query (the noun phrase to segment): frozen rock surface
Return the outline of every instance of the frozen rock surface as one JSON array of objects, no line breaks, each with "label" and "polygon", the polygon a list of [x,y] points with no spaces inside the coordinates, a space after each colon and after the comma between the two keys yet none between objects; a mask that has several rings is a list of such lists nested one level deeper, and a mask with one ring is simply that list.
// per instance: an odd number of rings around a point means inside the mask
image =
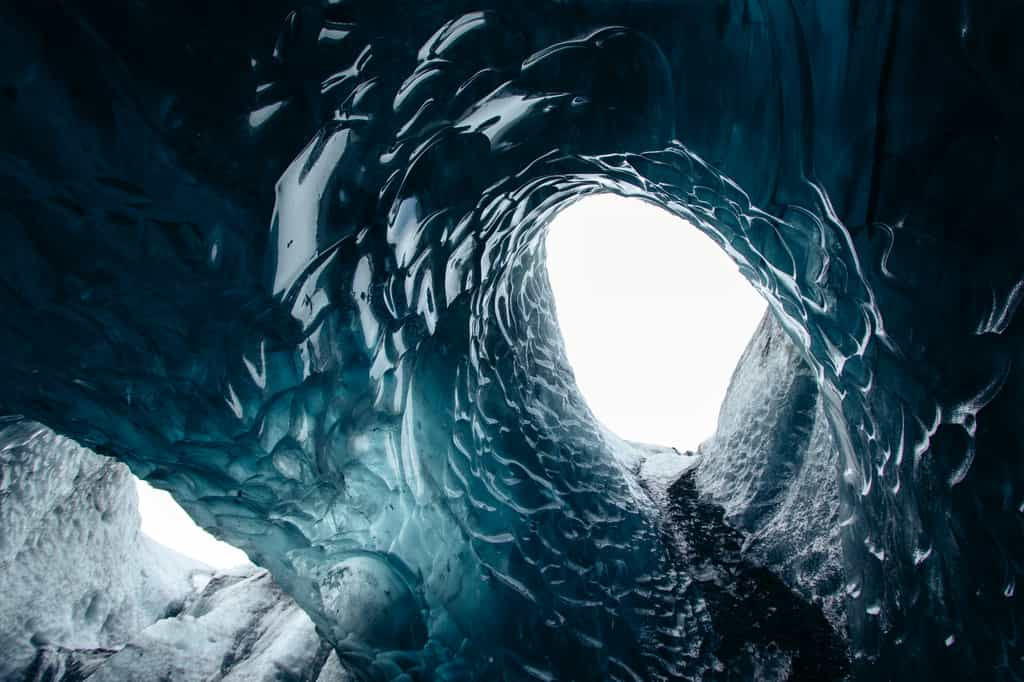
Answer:
[{"label": "frozen rock surface", "polygon": [[175,611],[193,588],[191,575],[206,568],[152,541],[140,532],[136,493],[130,472],[123,464],[95,454],[37,424],[22,422],[5,426],[0,433],[0,652],[0,679],[9,679],[28,667],[42,647],[88,650],[116,647],[147,626]]},{"label": "frozen rock surface", "polygon": [[724,508],[726,522],[745,533],[744,554],[778,574],[795,590],[821,606],[837,630],[845,630],[843,565],[840,540],[837,451],[814,375],[770,310],[761,322],[737,366],[721,409],[716,435],[701,445],[696,480],[699,490]]},{"label": "frozen rock surface", "polygon": [[158,621],[139,633],[103,662],[88,679],[97,682],[180,680],[184,682],[222,681],[227,682],[345,682],[351,679],[335,658],[327,667],[332,650],[319,636],[308,616],[274,584],[267,570],[246,566],[232,572],[217,572],[203,588],[189,598],[180,613]]},{"label": "frozen rock surface", "polygon": [[338,682],[349,679],[347,671],[318,634],[308,616],[274,584],[266,570],[250,566],[217,572],[171,551],[141,533],[134,482],[125,465],[96,454],[36,423],[17,422],[0,429],[0,615],[0,679],[63,682],[82,680],[139,681],[175,680],[252,682],[272,680]]},{"label": "frozen rock surface", "polygon": [[[723,663],[756,648],[763,669],[812,676],[823,668],[793,643],[800,617],[784,618],[775,642],[721,614],[755,606],[746,587],[772,587],[730,548],[726,564],[707,563],[704,550],[738,547],[741,527],[801,595],[823,590],[810,553],[779,557],[801,533],[822,558],[820,519],[795,520],[786,512],[832,519],[834,501],[807,508],[808,463],[776,456],[786,438],[801,433],[796,451],[835,451],[835,487],[819,486],[821,498],[837,495],[847,638],[855,675],[865,680],[1024,678],[1024,440],[1024,317],[1024,201],[1022,5],[1018,0],[586,0],[306,1],[16,0],[0,6],[0,413],[24,415],[128,465],[135,474],[172,494],[196,521],[265,566],[343,658],[372,679],[715,679]],[[688,491],[666,508],[643,485],[635,459],[604,434],[579,395],[562,348],[545,268],[544,236],[552,215],[583,195],[602,192],[641,197],[683,218],[718,242],[765,298],[808,366],[825,421],[796,376],[776,404],[795,408],[791,424],[753,421],[774,446],[729,437],[749,452],[734,475],[710,465],[701,476],[737,528],[718,523],[689,473],[671,485]],[[701,542],[691,515],[714,522],[715,534]]]},{"label": "frozen rock surface", "polygon": [[308,616],[275,585],[265,569],[244,566],[232,571],[217,571],[186,599],[180,611],[159,620],[134,635],[125,643],[106,649],[78,650],[49,646],[41,647],[25,674],[27,680],[70,682],[87,679],[91,682],[120,682],[126,680],[153,682],[168,680],[188,682],[348,682],[354,679],[327,642],[319,636]]}]

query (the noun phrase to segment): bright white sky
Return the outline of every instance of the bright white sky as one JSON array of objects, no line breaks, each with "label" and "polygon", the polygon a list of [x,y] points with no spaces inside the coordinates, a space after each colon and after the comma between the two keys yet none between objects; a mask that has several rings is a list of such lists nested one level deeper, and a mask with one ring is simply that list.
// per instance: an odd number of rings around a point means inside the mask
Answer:
[{"label": "bright white sky", "polygon": [[623,439],[693,450],[715,430],[719,408],[736,364],[765,311],[766,302],[739,273],[736,265],[711,239],[685,221],[644,201],[607,194],[584,198],[559,213],[551,223],[547,240],[549,274],[566,351],[580,390],[597,419]]},{"label": "bright white sky", "polygon": [[[585,198],[560,213],[549,226],[548,267],[563,338],[580,389],[597,418],[621,438],[691,450],[713,433],[719,408],[735,365],[765,310],[766,303],[739,274],[734,263],[710,239],[683,220],[642,201],[608,194]],[[201,530],[168,494],[138,480],[142,531],[162,544],[219,569],[249,562],[244,553]]]},{"label": "bright white sky", "polygon": [[173,499],[169,493],[155,489],[143,481],[136,479],[140,513],[142,521],[142,531],[158,542],[186,556],[194,558],[215,568],[228,568],[241,564],[250,563],[248,557],[240,550],[226,543],[218,541],[211,535],[199,527]]}]

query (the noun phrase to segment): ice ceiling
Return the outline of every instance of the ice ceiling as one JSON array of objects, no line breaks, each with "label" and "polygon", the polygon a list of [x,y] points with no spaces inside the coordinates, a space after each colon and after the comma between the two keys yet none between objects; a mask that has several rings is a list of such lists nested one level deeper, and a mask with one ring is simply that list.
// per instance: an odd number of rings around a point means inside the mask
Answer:
[{"label": "ice ceiling", "polygon": [[0,408],[40,421],[128,464],[136,474],[171,492],[198,522],[269,568],[346,659],[376,677],[642,679],[714,677],[716,629],[686,563],[674,551],[660,507],[635,480],[630,450],[601,432],[575,389],[554,320],[543,250],[545,223],[571,200],[600,191],[642,197],[692,222],[722,246],[768,302],[817,378],[837,447],[848,639],[856,675],[902,679],[1010,678],[1024,673],[1016,581],[1024,566],[1020,301],[1024,260],[1020,184],[1024,6],[1010,0],[573,2],[126,2],[14,3],[0,9],[1,230]]}]

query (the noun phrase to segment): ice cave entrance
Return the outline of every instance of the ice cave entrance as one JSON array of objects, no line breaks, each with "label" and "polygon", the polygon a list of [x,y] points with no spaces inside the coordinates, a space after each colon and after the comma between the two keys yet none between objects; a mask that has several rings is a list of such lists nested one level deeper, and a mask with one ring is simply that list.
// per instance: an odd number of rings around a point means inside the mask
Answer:
[{"label": "ice cave entrance", "polygon": [[156,541],[184,555],[216,568],[227,568],[250,563],[246,554],[240,550],[215,538],[197,525],[167,492],[158,490],[141,480],[136,479],[142,531]]},{"label": "ice cave entrance", "polygon": [[[718,412],[735,366],[766,309],[766,303],[717,244],[689,223],[641,199],[602,194],[582,198],[559,213],[550,224],[547,238],[548,270],[563,340],[579,388],[594,414],[607,427],[623,439],[692,450],[714,432]],[[249,562],[247,555],[200,529],[170,495],[138,480],[142,531],[162,544],[217,569]]]},{"label": "ice cave entrance", "polygon": [[594,415],[612,432],[627,440],[674,447],[681,452],[694,449],[715,431],[718,413],[734,368],[766,309],[766,304],[720,247],[688,222],[640,199],[602,194],[586,197],[562,210],[551,222],[547,238],[547,264],[561,332],[578,387]]}]

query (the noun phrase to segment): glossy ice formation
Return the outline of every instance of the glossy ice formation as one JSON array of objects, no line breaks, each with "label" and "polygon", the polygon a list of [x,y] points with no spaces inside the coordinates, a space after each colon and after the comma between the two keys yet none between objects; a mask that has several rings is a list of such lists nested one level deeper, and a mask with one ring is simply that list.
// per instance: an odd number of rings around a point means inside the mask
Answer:
[{"label": "glossy ice formation", "polygon": [[148,2],[14,4],[2,8],[0,307],[0,404],[123,460],[138,475],[172,492],[198,522],[269,569],[347,660],[377,676],[654,679],[714,677],[723,665],[714,613],[667,529],[673,521],[637,480],[638,454],[601,431],[578,396],[562,351],[543,262],[543,231],[554,212],[584,194],[609,191],[642,197],[686,218],[721,244],[765,297],[811,371],[834,445],[849,645],[856,672],[869,680],[1021,675],[1016,582],[1021,569],[1020,369],[1021,224],[1019,3],[1004,0],[544,3],[218,3],[201,9],[155,0]]}]

